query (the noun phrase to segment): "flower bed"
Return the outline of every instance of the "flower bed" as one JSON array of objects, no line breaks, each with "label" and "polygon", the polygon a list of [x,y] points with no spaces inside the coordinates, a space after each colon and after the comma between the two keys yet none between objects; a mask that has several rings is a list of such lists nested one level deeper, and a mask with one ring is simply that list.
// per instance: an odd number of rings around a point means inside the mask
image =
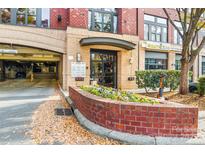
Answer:
[{"label": "flower bed", "polygon": [[166,101],[162,101],[158,104],[142,103],[128,102],[116,100],[113,100],[109,98],[105,98],[94,95],[86,91],[76,87],[69,87],[69,94],[71,99],[74,103],[75,107],[88,119],[93,122],[99,125],[109,129],[132,134],[143,135],[158,136],[181,137],[193,137],[197,135],[198,121],[198,108],[190,106],[183,105],[171,102]]},{"label": "flower bed", "polygon": [[100,96],[104,98],[109,98],[113,100],[123,101],[128,102],[147,103],[152,104],[157,104],[161,103],[159,101],[155,99],[151,99],[146,97],[141,96],[128,92],[118,90],[111,88],[95,85],[97,86],[82,86],[80,87],[81,89],[97,96]]}]

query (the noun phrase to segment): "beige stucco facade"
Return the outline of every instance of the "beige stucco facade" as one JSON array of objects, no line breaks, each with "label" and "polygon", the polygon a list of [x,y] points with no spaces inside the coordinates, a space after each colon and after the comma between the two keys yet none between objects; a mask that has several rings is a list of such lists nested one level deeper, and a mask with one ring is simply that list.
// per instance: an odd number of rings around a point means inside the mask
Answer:
[{"label": "beige stucco facade", "polygon": [[[77,86],[90,84],[90,49],[98,49],[111,50],[117,52],[117,87],[120,89],[132,89],[136,88],[136,84],[135,81],[128,81],[128,77],[134,77],[135,75],[135,71],[137,70],[138,66],[138,38],[137,36],[125,35],[114,34],[90,31],[86,29],[81,29],[68,27],[67,30],[66,34],[67,38],[67,45],[66,43],[67,49],[66,53],[63,57],[64,64],[63,71],[63,85],[64,89],[71,85],[75,85]],[[82,38],[86,38],[88,37],[106,37],[119,39],[135,43],[136,44],[135,49],[131,50],[127,50],[122,48],[109,45],[96,45],[80,46],[80,43],[79,43]],[[83,81],[75,81],[75,78],[71,77],[71,63],[76,61],[76,57],[77,53],[80,53],[82,62],[85,62],[86,66],[86,76]]]},{"label": "beige stucco facade", "polygon": [[[65,90],[70,86],[90,85],[90,53],[91,49],[96,49],[111,50],[117,53],[117,88],[125,90],[130,89],[137,89],[136,80],[129,81],[128,78],[131,77],[135,77],[135,71],[145,69],[145,55],[146,51],[161,52],[167,53],[167,67],[170,71],[175,69],[175,59],[176,53],[180,54],[180,46],[172,45],[167,43],[165,44],[159,44],[155,43],[151,45],[144,41],[139,41],[139,37],[134,35],[124,35],[108,33],[90,31],[86,29],[68,27],[66,31],[62,30],[47,29],[28,27],[8,25],[0,25],[0,49],[14,49],[18,51],[18,54],[13,55],[9,54],[4,54],[0,53],[0,60],[16,60],[39,61],[54,61],[58,62],[58,66],[59,80]],[[136,44],[134,48],[130,50],[112,45],[100,45],[100,44],[81,46],[79,41],[84,38],[91,38],[93,37],[105,37],[117,39],[130,42]],[[77,53],[80,53],[81,60],[79,61],[86,63],[86,75],[83,81],[78,81],[73,77],[71,75],[71,63],[76,61]],[[204,49],[199,55],[193,66],[193,79],[195,82],[202,73],[201,65],[202,63],[202,56],[205,56],[205,51]]]}]

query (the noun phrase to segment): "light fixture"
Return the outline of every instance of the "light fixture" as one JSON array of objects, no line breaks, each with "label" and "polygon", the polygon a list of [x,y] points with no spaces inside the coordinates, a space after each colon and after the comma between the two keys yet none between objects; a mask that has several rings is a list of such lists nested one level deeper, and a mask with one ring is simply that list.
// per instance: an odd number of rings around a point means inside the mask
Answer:
[{"label": "light fixture", "polygon": [[79,62],[81,61],[81,56],[79,52],[76,54],[76,61]]},{"label": "light fixture", "polygon": [[133,59],[132,56],[129,60],[129,63],[132,64],[133,63]]},{"label": "light fixture", "polygon": [[63,16],[59,15],[57,17],[58,22],[61,22],[62,21],[62,17]]}]

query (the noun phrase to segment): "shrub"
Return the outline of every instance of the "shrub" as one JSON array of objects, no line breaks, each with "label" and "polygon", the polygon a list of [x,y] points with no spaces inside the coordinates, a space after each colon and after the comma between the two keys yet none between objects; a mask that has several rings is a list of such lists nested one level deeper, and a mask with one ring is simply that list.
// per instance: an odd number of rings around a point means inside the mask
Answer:
[{"label": "shrub", "polygon": [[100,96],[104,98],[109,98],[113,100],[118,100],[128,102],[146,103],[153,104],[159,104],[159,101],[145,97],[146,96],[140,96],[136,94],[130,93],[132,92],[127,92],[118,90],[111,88],[106,87],[97,85],[93,86],[81,86],[80,88],[85,91],[95,95]]},{"label": "shrub", "polygon": [[[176,90],[178,87],[180,83],[180,71],[178,70],[145,70],[141,71],[136,71],[136,82],[139,88],[144,88],[147,93],[150,89],[155,90],[157,89],[155,88],[159,88],[160,76],[162,75],[166,76],[164,78],[164,82],[163,84],[165,88],[170,88],[170,92],[172,90]],[[190,75],[192,74],[190,71]]]},{"label": "shrub", "polygon": [[198,92],[200,96],[204,96],[205,94],[205,77],[201,77],[198,79],[198,83],[197,86]]}]

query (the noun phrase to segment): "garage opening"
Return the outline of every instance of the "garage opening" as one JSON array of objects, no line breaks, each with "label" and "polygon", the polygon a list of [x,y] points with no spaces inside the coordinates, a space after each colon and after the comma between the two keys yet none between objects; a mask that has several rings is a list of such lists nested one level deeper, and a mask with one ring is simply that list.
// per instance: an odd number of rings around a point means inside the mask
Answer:
[{"label": "garage opening", "polygon": [[58,62],[50,62],[26,61],[9,61],[5,60],[7,61],[3,61],[2,66],[3,71],[2,76],[2,80],[11,79],[27,79],[31,78],[32,74],[34,79],[58,79]]},{"label": "garage opening", "polygon": [[13,79],[32,79],[30,80],[37,79],[55,79],[61,81],[62,79],[62,54],[55,51],[46,50],[24,46],[15,45],[3,44],[0,43],[0,81],[3,81]]}]

